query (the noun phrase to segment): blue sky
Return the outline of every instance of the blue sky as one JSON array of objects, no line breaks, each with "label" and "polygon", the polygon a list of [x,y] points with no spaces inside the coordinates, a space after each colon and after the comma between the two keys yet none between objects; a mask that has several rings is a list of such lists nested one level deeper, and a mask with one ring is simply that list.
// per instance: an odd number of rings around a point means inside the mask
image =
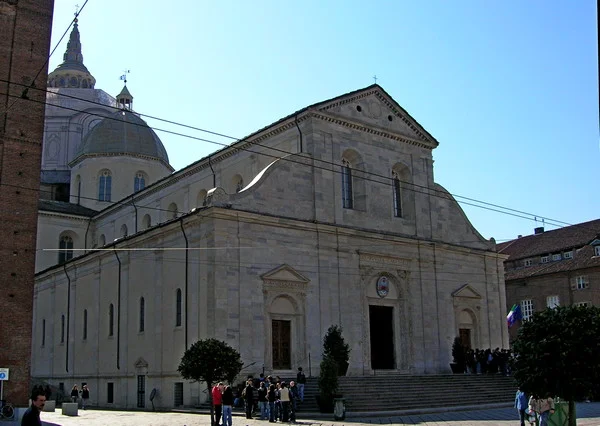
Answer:
[{"label": "blue sky", "polygon": [[[124,69],[130,69],[128,85],[138,112],[241,138],[303,107],[372,84],[376,74],[380,85],[441,143],[433,152],[435,180],[452,193],[572,224],[600,218],[599,180],[598,59],[595,1],[433,1],[376,0],[372,2],[325,0],[283,1],[279,0],[229,1],[182,0],[169,4],[156,0],[89,0],[79,18],[85,64],[97,80],[96,86],[115,96],[123,87],[119,77]],[[530,233],[542,223],[461,204],[470,219],[484,237],[505,240]],[[177,170],[217,149],[221,146],[158,132]],[[73,17],[75,1],[55,0],[52,48],[56,45]],[[153,126],[225,143],[232,141],[192,130],[147,120]],[[62,61],[68,34],[50,59],[51,71]]]}]

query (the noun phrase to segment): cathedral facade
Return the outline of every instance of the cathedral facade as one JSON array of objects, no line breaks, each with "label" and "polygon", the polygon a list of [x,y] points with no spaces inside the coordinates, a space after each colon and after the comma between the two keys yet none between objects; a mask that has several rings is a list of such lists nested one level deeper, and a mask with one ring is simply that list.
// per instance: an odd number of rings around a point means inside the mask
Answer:
[{"label": "cathedral facade", "polygon": [[377,84],[309,106],[175,172],[160,139],[132,109],[133,98],[126,88],[115,98],[95,88],[95,80],[83,65],[79,35],[75,27],[63,63],[50,76],[42,178],[45,199],[40,200],[32,369],[34,379],[68,387],[83,381],[94,389],[95,405],[138,408],[147,407],[153,389],[157,408],[197,404],[207,397],[199,384],[185,382],[176,371],[185,349],[199,339],[215,337],[239,350],[248,373],[263,372],[289,378],[300,365],[318,375],[324,333],[332,325],[340,325],[351,349],[348,375],[370,375],[382,370],[411,374],[448,373],[453,338],[459,336],[471,347],[505,347],[509,343],[504,320],[505,298],[503,256],[475,230],[453,197],[434,180],[432,152],[439,143]]}]

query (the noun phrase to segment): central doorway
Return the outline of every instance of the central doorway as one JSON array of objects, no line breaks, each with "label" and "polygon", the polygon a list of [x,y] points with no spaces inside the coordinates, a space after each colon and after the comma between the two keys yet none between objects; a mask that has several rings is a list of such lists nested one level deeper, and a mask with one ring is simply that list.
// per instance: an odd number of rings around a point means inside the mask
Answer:
[{"label": "central doorway", "polygon": [[393,322],[393,307],[383,306],[379,306],[369,305],[369,312],[370,337],[371,353],[371,366],[373,370],[382,369],[395,369],[394,343]]},{"label": "central doorway", "polygon": [[284,320],[272,320],[272,347],[273,369],[291,369],[291,322]]}]

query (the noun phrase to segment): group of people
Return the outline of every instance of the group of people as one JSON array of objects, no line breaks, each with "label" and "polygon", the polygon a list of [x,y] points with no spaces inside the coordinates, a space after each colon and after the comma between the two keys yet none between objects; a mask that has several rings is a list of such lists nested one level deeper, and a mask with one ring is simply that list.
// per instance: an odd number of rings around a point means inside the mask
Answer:
[{"label": "group of people", "polygon": [[509,349],[503,349],[497,348],[493,350],[491,349],[475,349],[477,350],[469,349],[466,352],[466,365],[467,373],[474,374],[495,374],[510,375],[510,360],[512,356],[512,351]]},{"label": "group of people", "polygon": [[518,388],[515,398],[515,408],[518,410],[520,418],[520,426],[526,426],[525,421],[529,422],[530,426],[534,425],[537,419],[539,426],[548,426],[548,417],[555,412],[555,404],[553,398],[547,394],[545,398],[541,398],[537,395],[531,395],[528,399],[525,392]]},{"label": "group of people", "polygon": [[90,392],[88,387],[84,383],[81,390],[79,390],[77,385],[74,385],[71,391],[71,399],[73,403],[77,403],[80,395],[81,394],[82,405],[82,409],[86,410],[86,404],[88,404],[88,401],[90,396]]},{"label": "group of people", "polygon": [[284,381],[278,376],[273,377],[260,374],[259,378],[249,376],[244,385],[239,388],[236,397],[232,388],[220,382],[212,388],[211,392],[215,415],[215,426],[232,426],[232,411],[234,407],[244,405],[246,418],[251,420],[254,413],[260,410],[260,420],[269,420],[269,422],[295,422],[298,403],[304,402],[304,387],[306,383],[306,377],[301,367],[299,366],[296,381],[292,380],[288,383]]}]

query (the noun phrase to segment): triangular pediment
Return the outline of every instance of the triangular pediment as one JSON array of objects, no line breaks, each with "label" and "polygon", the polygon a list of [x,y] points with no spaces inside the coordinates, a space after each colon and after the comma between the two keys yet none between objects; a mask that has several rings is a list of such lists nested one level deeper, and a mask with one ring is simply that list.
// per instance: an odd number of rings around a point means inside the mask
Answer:
[{"label": "triangular pediment", "polygon": [[141,358],[138,358],[134,365],[134,367],[138,369],[143,368],[148,368],[148,363],[143,357],[139,357]]},{"label": "triangular pediment", "polygon": [[353,123],[361,123],[365,125],[382,131],[401,136],[413,141],[420,142],[434,149],[438,144],[437,140],[431,135],[392,98],[378,85],[373,85],[366,88],[321,103],[314,106],[317,110],[329,116],[348,120]]},{"label": "triangular pediment", "polygon": [[284,264],[260,276],[265,281],[292,282],[304,283],[308,283],[310,280],[290,266],[286,264]]},{"label": "triangular pediment", "polygon": [[458,297],[463,298],[478,299],[482,299],[482,296],[472,287],[468,284],[465,284],[457,290],[456,291],[452,293],[452,296],[456,298]]}]

